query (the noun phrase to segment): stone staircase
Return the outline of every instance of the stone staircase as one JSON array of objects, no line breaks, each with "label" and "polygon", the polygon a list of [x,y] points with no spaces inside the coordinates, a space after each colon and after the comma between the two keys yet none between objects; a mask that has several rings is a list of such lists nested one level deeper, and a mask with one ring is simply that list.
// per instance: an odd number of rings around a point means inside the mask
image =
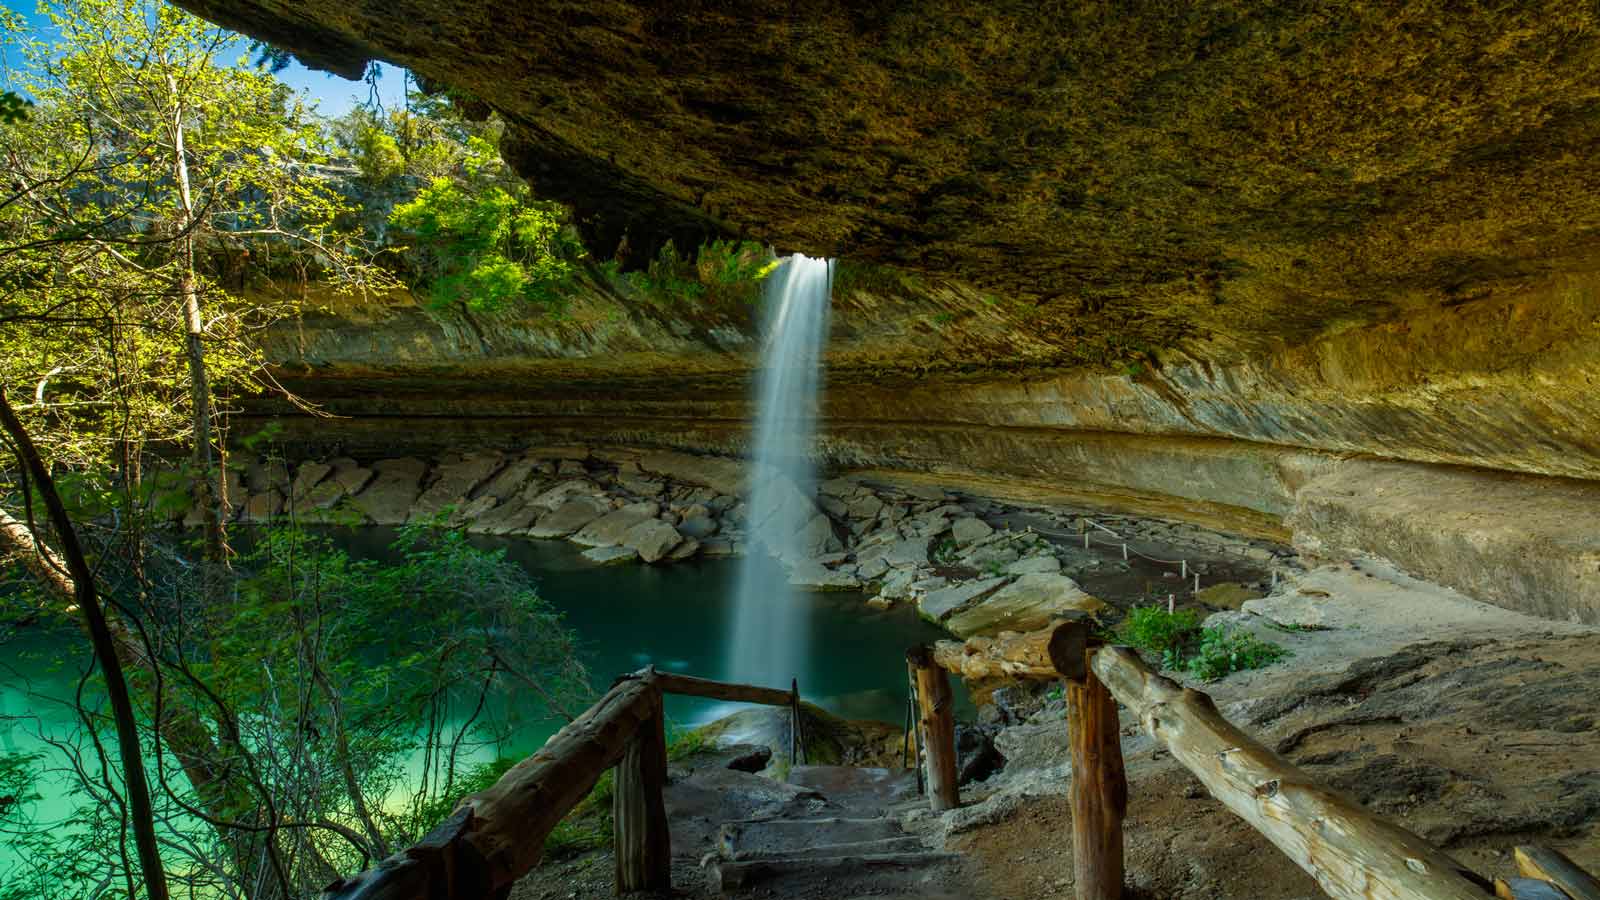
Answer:
[{"label": "stone staircase", "polygon": [[930,849],[921,837],[907,832],[902,822],[903,815],[926,804],[917,794],[914,772],[835,766],[799,766],[790,771],[787,783],[813,796],[806,807],[790,807],[776,815],[725,821],[717,830],[714,849],[703,861],[713,894],[738,895],[756,891],[776,896],[913,896],[924,898],[952,891],[959,876],[959,856]]}]

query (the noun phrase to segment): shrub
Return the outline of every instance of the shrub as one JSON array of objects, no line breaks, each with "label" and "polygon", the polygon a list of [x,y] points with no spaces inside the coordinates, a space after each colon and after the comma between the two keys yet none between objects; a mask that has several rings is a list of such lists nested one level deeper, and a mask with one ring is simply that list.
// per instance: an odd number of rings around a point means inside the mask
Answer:
[{"label": "shrub", "polygon": [[1235,672],[1266,667],[1284,658],[1290,652],[1279,645],[1264,641],[1246,632],[1232,632],[1218,628],[1207,628],[1202,631],[1197,650],[1187,663],[1188,672],[1204,681],[1213,681]]},{"label": "shrub", "polygon": [[1134,607],[1112,635],[1114,640],[1159,656],[1164,669],[1188,673],[1202,681],[1214,681],[1234,672],[1263,668],[1288,656],[1290,651],[1277,644],[1261,640],[1246,632],[1236,632],[1221,628],[1202,628],[1198,614],[1191,610],[1181,610],[1170,613],[1158,606]]}]

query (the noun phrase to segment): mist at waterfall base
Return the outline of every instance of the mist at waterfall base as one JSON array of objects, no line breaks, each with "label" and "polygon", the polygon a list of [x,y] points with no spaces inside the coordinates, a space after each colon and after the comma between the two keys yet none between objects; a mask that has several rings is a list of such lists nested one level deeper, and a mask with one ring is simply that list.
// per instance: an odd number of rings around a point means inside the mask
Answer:
[{"label": "mist at waterfall base", "polygon": [[727,654],[729,678],[736,681],[783,688],[796,678],[805,691],[810,627],[808,598],[789,584],[782,562],[797,562],[804,556],[798,534],[814,512],[815,467],[812,458],[821,381],[821,350],[828,333],[832,268],[830,261],[794,254],[767,277],[764,299],[767,315],[751,442],[751,481],[746,520],[747,551],[740,564]]}]

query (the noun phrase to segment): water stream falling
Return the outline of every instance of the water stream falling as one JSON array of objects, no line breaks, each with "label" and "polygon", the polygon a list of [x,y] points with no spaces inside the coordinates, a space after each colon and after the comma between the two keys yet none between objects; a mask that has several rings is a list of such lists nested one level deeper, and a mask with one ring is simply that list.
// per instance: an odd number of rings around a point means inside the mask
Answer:
[{"label": "water stream falling", "polygon": [[765,294],[768,315],[752,442],[751,486],[746,519],[748,549],[741,563],[727,655],[731,680],[770,686],[787,686],[792,677],[806,685],[810,620],[807,599],[788,584],[786,573],[775,560],[795,562],[805,556],[800,533],[815,513],[813,451],[821,375],[820,352],[828,331],[832,262],[794,254],[766,279]]}]

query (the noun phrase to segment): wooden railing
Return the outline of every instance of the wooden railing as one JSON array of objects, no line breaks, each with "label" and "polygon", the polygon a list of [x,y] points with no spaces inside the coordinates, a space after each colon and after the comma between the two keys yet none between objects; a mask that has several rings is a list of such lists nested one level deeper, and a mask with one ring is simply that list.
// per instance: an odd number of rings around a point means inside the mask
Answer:
[{"label": "wooden railing", "polygon": [[554,736],[540,750],[512,767],[491,788],[463,799],[454,812],[416,844],[378,863],[374,868],[325,887],[324,900],[488,900],[506,897],[513,883],[540,863],[547,835],[591,791],[606,769],[616,768],[613,810],[617,893],[671,890],[670,836],[663,798],[667,765],[663,695],[670,693],[730,701],[789,707],[791,714],[790,762],[805,759],[798,684],[787,691],[658,672],[652,667],[620,677],[608,693]]},{"label": "wooden railing", "polygon": [[[1065,622],[1034,633],[944,642],[907,653],[925,696],[942,696],[936,682],[947,679],[945,669],[972,678],[1062,679],[1065,688],[1072,766],[1071,799],[1077,897],[1081,900],[1118,900],[1123,886],[1122,827],[1127,795],[1120,743],[1118,701],[1220,801],[1256,829],[1310,875],[1329,896],[1343,900],[1481,900],[1492,895],[1510,898],[1561,897],[1600,900],[1600,883],[1557,852],[1543,847],[1518,847],[1517,860],[1524,878],[1490,884],[1429,843],[1326,787],[1225,720],[1206,693],[1185,688],[1155,672],[1127,647],[1096,646],[1087,622]],[[954,753],[953,723],[930,713],[925,702],[921,719],[932,805],[938,810],[955,805],[955,770],[934,767],[933,761]]]}]

